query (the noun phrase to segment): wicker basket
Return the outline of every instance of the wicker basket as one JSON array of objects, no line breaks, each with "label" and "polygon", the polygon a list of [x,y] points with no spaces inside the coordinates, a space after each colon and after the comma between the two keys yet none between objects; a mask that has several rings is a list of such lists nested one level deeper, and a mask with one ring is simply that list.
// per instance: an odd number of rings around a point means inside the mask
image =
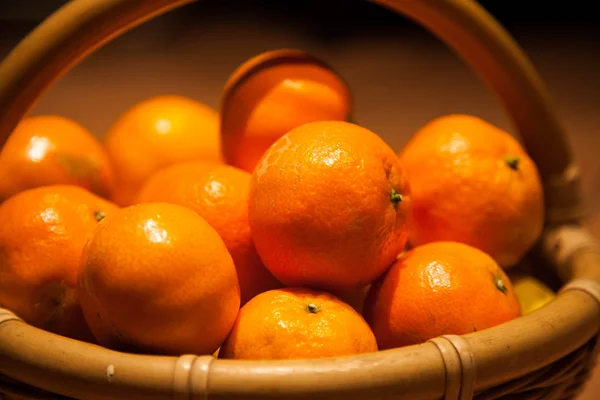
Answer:
[{"label": "wicker basket", "polygon": [[[552,108],[546,89],[524,54],[502,27],[472,0],[376,0],[380,4],[402,13],[423,25],[451,47],[477,72],[496,94],[509,114],[528,151],[536,162],[544,179],[547,210],[547,225],[544,236],[533,253],[538,268],[551,267],[565,284],[556,299],[536,312],[493,328],[462,336],[444,336],[419,345],[357,356],[312,360],[278,361],[236,361],[215,359],[211,356],[184,355],[180,357],[145,356],[120,353],[45,332],[25,324],[9,311],[0,309],[0,399],[63,399],[67,398],[148,400],[161,399],[410,399],[568,399],[574,397],[593,365],[600,322],[600,249],[580,224],[582,216],[578,170],[571,157],[562,128]],[[134,25],[192,0],[74,0],[58,11],[21,42],[0,66],[0,146],[47,86],[92,51]]]}]

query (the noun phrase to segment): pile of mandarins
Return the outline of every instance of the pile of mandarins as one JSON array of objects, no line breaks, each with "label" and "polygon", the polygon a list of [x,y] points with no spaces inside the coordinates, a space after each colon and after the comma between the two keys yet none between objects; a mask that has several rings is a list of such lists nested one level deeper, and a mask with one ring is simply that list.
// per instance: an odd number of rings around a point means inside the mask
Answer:
[{"label": "pile of mandarins", "polygon": [[0,304],[40,329],[122,351],[156,354],[212,354],[231,359],[290,359],[348,355],[417,344],[443,334],[466,334],[504,323],[540,306],[523,303],[509,274],[538,240],[545,220],[541,181],[534,163],[514,136],[475,116],[443,115],[425,124],[397,154],[373,131],[351,122],[352,107],[348,85],[325,63],[299,50],[279,50],[261,54],[240,66],[227,81],[218,111],[189,98],[168,94],[145,100],[123,113],[99,143],[82,125],[61,116],[29,116],[20,122],[0,152]]}]

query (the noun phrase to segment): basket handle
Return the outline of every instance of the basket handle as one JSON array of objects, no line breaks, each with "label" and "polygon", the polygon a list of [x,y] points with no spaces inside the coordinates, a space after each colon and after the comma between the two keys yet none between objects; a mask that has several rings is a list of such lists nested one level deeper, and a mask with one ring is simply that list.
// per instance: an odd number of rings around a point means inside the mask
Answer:
[{"label": "basket handle", "polygon": [[[523,52],[507,32],[480,6],[473,0],[372,0],[405,15],[421,24],[457,52],[494,92],[510,116],[528,151],[538,166],[545,184],[548,222],[554,224],[575,221],[583,217],[578,170],[572,163],[572,157],[565,136],[563,127],[556,116],[546,87]],[[41,24],[13,50],[0,66],[0,147],[4,144],[9,134],[48,86],[93,51],[120,34],[146,20],[194,0],[109,0],[97,1],[73,0]]]}]

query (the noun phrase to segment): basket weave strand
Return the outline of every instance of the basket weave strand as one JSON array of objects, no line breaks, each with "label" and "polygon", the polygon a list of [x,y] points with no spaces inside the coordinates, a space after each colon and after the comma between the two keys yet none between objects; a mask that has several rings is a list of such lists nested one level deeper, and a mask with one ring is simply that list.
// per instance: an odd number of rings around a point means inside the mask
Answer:
[{"label": "basket weave strand", "polygon": [[594,350],[597,340],[595,338],[579,349],[554,363],[544,367],[532,373],[504,384],[476,394],[475,400],[513,399],[518,400],[553,399],[568,399],[576,396],[595,365],[594,358]]}]

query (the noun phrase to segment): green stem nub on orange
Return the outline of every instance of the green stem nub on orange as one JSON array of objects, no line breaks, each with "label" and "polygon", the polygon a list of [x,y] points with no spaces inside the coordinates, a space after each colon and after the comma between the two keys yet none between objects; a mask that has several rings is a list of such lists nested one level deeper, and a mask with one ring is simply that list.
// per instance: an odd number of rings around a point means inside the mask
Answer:
[{"label": "green stem nub on orange", "polygon": [[102,211],[96,211],[94,214],[96,221],[99,222],[105,218],[106,217],[106,213]]},{"label": "green stem nub on orange", "polygon": [[391,189],[390,198],[391,200],[394,206],[395,206],[403,200],[403,196],[399,193],[393,188]]},{"label": "green stem nub on orange", "polygon": [[518,170],[519,163],[521,159],[520,157],[512,156],[506,156],[505,159],[505,161],[510,168],[516,171],[517,170]]},{"label": "green stem nub on orange", "polygon": [[503,293],[504,294],[508,293],[508,289],[504,281],[501,276],[500,277],[499,275],[494,278],[494,283],[497,289]]},{"label": "green stem nub on orange", "polygon": [[320,308],[316,305],[312,303],[308,303],[310,304],[307,304],[306,309],[309,313],[317,314],[320,310]]}]

